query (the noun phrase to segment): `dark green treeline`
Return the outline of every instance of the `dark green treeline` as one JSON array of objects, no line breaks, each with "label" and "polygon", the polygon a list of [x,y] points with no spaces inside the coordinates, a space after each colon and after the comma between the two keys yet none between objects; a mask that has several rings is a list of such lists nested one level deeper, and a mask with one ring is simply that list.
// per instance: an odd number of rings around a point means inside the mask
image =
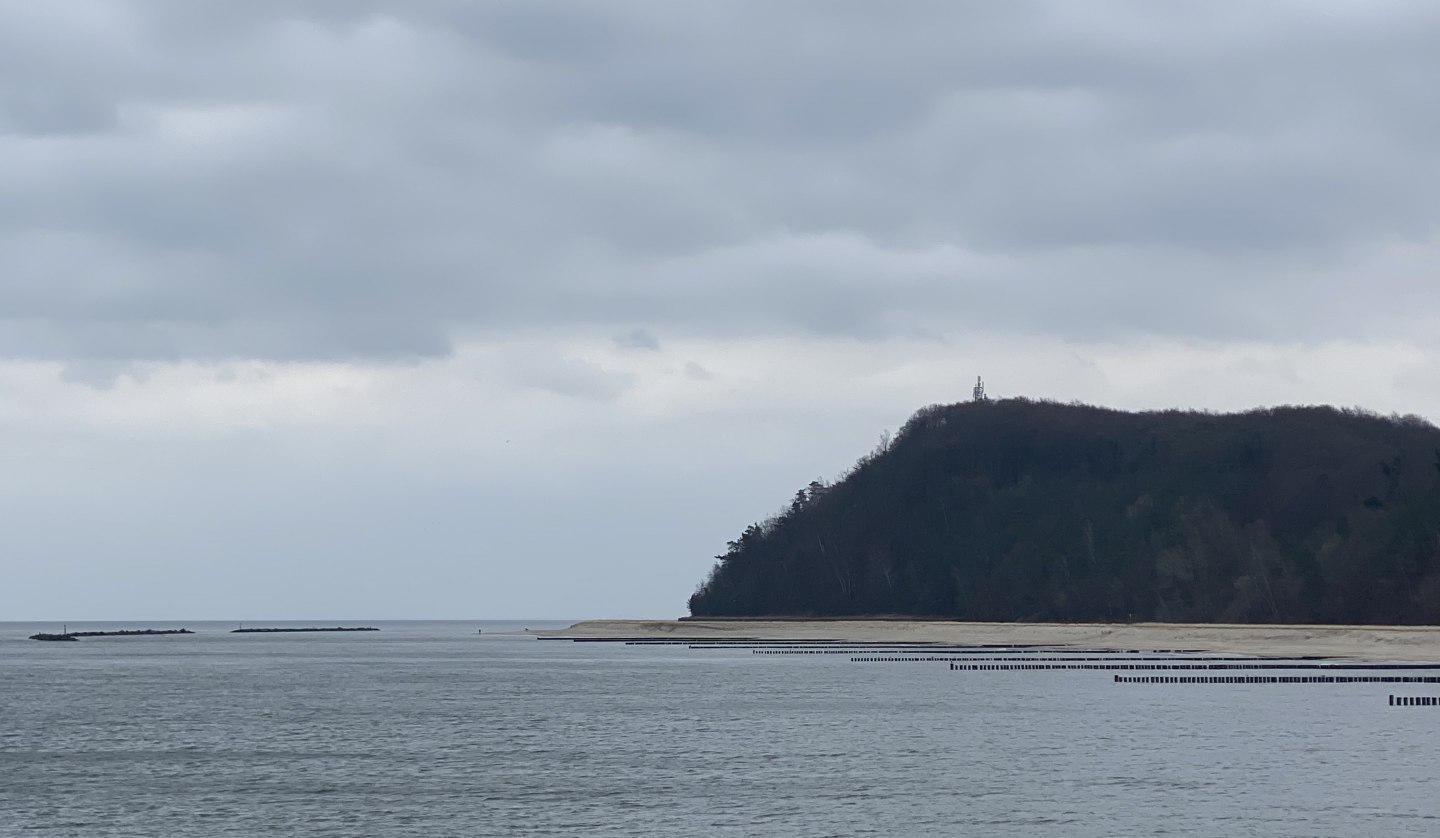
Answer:
[{"label": "dark green treeline", "polygon": [[1289,407],[1226,415],[1177,411],[1130,413],[1085,406],[1013,399],[926,407],[833,485],[813,481],[780,515],[744,530],[689,601],[692,616],[907,615],[1002,621],[1195,621],[1374,624],[1440,623],[1440,429],[1416,417],[1390,417],[1324,407]]}]

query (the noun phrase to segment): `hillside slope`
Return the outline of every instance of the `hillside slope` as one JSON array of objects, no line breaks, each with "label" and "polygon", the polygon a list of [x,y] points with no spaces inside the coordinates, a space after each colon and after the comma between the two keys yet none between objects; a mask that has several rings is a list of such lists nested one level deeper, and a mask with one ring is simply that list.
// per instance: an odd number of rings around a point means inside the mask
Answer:
[{"label": "hillside slope", "polygon": [[918,412],[891,441],[865,457],[837,484],[812,483],[777,517],[749,527],[734,541],[688,603],[693,616],[904,614],[978,620],[1073,621],[1171,621],[1376,624],[1440,623],[1440,430],[1417,417],[1391,418],[1324,407],[1278,408],[1228,415],[1175,411],[1141,413],[1016,399],[929,407]]}]

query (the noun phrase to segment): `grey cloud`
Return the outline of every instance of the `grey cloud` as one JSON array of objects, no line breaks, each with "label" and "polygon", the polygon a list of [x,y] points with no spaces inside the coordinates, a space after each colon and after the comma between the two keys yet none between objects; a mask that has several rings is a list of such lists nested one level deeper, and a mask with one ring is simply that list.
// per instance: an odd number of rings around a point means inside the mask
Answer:
[{"label": "grey cloud", "polygon": [[514,371],[514,376],[520,383],[558,395],[590,401],[608,402],[617,399],[634,385],[635,377],[631,374],[606,370],[584,360],[568,358],[530,358],[519,364]]},{"label": "grey cloud", "polygon": [[655,351],[660,349],[660,344],[657,338],[646,330],[638,328],[614,337],[615,344],[621,348]]},{"label": "grey cloud", "polygon": [[114,129],[116,121],[114,109],[102,101],[80,97],[61,99],[44,96],[35,90],[16,89],[0,92],[0,135],[70,135],[96,133]]},{"label": "grey cloud", "polygon": [[1378,297],[1353,281],[1389,242],[1424,241],[1440,224],[1440,123],[1427,82],[1440,74],[1440,13],[1427,3],[1186,5],[1128,2],[913,3],[899,9],[864,3],[634,3],[602,8],[545,2],[262,2],[216,6],[133,0],[73,11],[26,3],[0,7],[0,326],[0,355],[74,360],[413,357],[444,355],[460,337],[508,329],[578,325],[724,334],[805,332],[873,337],[984,327],[1090,337],[1145,331],[1182,336],[1337,337],[1374,328],[1356,309],[1393,322],[1435,292]]},{"label": "grey cloud", "polygon": [[127,362],[96,360],[86,360],[67,364],[62,370],[59,376],[60,380],[67,383],[76,384],[99,390],[108,390],[113,388],[122,376],[138,376],[132,365]]}]

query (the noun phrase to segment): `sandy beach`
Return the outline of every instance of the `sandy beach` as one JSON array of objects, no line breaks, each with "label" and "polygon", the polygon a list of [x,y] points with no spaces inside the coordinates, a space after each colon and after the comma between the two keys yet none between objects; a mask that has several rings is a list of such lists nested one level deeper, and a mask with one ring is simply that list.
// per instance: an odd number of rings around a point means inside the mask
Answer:
[{"label": "sandy beach", "polygon": [[949,644],[1026,644],[1093,649],[1178,649],[1263,656],[1322,656],[1379,661],[1440,662],[1440,627],[1189,624],[1061,624],[880,620],[672,620],[588,620],[561,630],[529,632],[536,635],[556,637],[724,640],[842,640],[860,642],[925,642]]}]

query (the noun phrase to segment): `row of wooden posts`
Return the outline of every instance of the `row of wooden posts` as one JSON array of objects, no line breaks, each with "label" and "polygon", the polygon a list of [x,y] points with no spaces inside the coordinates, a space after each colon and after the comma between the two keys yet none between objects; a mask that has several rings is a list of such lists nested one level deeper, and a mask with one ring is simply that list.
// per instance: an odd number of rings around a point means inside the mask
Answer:
[{"label": "row of wooden posts", "polygon": [[[1283,660],[1212,656],[1181,658],[1176,655],[1195,654],[1190,650],[1122,650],[1084,649],[1063,657],[1052,647],[939,647],[920,644],[874,644],[834,642],[785,642],[743,641],[705,642],[630,639],[622,640],[628,645],[685,645],[692,649],[749,651],[757,655],[792,655],[847,654],[852,662],[947,662],[951,671],[1053,671],[1076,670],[1163,671],[1228,670],[1307,670],[1313,674],[1213,675],[1113,675],[1115,684],[1236,685],[1285,684],[1440,684],[1440,675],[1384,675],[1332,674],[1337,671],[1440,670],[1440,663],[1389,664],[1325,662],[1323,658],[1305,657]],[[1440,696],[1389,696],[1389,706],[1440,706]]]},{"label": "row of wooden posts", "polygon": [[1433,684],[1440,683],[1440,676],[1348,676],[1334,675],[1286,676],[1275,675],[1269,676],[1124,676],[1116,674],[1114,678],[1114,683],[1131,684],[1342,684],[1375,683]]},{"label": "row of wooden posts", "polygon": [[1324,664],[1302,663],[1215,663],[1201,662],[1141,663],[1007,664],[982,663],[972,664],[950,662],[950,671],[1003,671],[1014,670],[1037,671],[1086,670],[1120,670],[1125,671],[1148,670],[1158,671],[1215,670],[1302,670],[1355,671],[1438,670],[1440,665],[1435,664],[1364,664],[1342,663]]}]

